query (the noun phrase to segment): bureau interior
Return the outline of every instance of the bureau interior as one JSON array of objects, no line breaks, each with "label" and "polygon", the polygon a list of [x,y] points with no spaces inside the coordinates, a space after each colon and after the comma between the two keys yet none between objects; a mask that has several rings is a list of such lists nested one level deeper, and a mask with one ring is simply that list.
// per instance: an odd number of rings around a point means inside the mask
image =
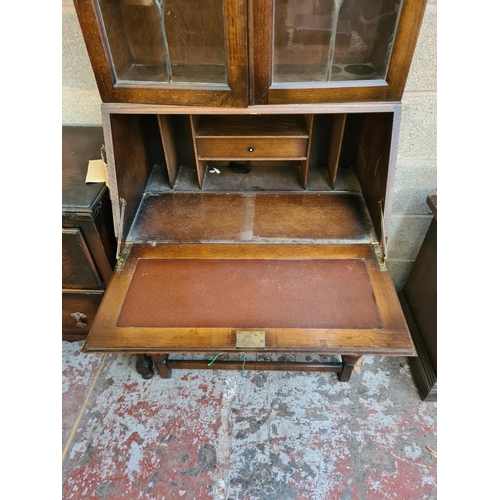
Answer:
[{"label": "bureau interior", "polygon": [[[86,352],[158,353],[164,361],[167,353],[238,353],[237,331],[250,329],[265,332],[261,344],[244,352],[257,353],[347,355],[374,354],[413,355],[414,349],[384,259],[380,214],[387,216],[392,186],[400,111],[386,112],[391,105],[372,104],[361,107],[386,111],[374,113],[271,114],[254,116],[247,110],[217,114],[203,108],[199,114],[166,114],[165,107],[148,107],[149,114],[103,113],[103,121],[115,228],[121,250],[113,277],[87,339]],[[338,104],[333,109],[347,109]]]},{"label": "bureau interior", "polygon": [[123,238],[133,236],[135,241],[196,242],[264,242],[345,243],[368,242],[381,235],[380,200],[388,217],[394,158],[391,154],[397,133],[393,126],[394,112],[369,113],[260,115],[160,114],[109,114],[112,142],[106,144],[115,230]]}]

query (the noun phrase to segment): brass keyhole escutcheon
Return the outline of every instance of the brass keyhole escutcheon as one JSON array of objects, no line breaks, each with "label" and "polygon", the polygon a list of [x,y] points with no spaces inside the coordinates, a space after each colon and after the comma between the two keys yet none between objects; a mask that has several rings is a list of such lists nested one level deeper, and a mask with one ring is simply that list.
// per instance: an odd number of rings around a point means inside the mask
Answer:
[{"label": "brass keyhole escutcheon", "polygon": [[253,152],[254,150],[253,146],[249,146],[248,149],[249,152]]},{"label": "brass keyhole escutcheon", "polygon": [[265,340],[265,331],[253,331],[238,330],[236,333],[236,348],[241,349],[266,349]]},{"label": "brass keyhole escutcheon", "polygon": [[76,326],[83,328],[87,326],[85,322],[81,320],[87,319],[86,318],[88,317],[84,314],[79,312],[76,312],[71,314],[71,315],[76,321]]}]

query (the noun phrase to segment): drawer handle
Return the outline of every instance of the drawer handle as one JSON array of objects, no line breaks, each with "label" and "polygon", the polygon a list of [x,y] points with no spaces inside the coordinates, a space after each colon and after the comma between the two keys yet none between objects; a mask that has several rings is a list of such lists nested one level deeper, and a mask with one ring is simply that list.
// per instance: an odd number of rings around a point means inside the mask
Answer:
[{"label": "drawer handle", "polygon": [[81,320],[87,319],[86,318],[88,317],[84,314],[79,312],[76,312],[71,314],[71,315],[76,321],[76,326],[83,328],[87,326],[85,322]]},{"label": "drawer handle", "polygon": [[248,149],[249,152],[253,152],[254,150],[253,146],[249,146]]}]

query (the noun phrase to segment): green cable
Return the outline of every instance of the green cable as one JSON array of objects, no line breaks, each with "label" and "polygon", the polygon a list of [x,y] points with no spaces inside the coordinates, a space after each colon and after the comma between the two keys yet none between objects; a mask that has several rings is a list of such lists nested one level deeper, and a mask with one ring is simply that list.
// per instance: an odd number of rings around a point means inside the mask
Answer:
[{"label": "green cable", "polygon": [[223,354],[224,353],[220,353],[216,355],[208,365],[209,366],[211,366],[216,360],[219,356]]},{"label": "green cable", "polygon": [[[208,366],[211,366],[216,360],[219,356],[223,354],[224,353],[219,353],[214,357],[210,363],[208,363]],[[243,357],[242,371],[245,371],[246,356],[246,353]]]}]

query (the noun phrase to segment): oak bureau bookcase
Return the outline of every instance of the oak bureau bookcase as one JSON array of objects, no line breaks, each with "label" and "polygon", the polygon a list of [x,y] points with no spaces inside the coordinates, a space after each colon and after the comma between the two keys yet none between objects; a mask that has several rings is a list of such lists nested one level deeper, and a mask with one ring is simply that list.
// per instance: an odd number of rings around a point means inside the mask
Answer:
[{"label": "oak bureau bookcase", "polygon": [[[183,355],[201,354],[209,360],[222,353],[210,368],[241,368],[244,359],[246,369],[326,370],[338,372],[341,381],[348,381],[355,362],[364,354],[411,356],[417,355],[385,262],[401,115],[401,99],[427,1],[415,0],[74,0],[102,101],[102,115],[114,229],[121,254],[86,341],[85,352],[113,352],[137,354],[137,370],[147,379],[156,371],[167,379],[173,367],[208,368],[207,360]],[[320,361],[283,361],[285,355],[316,355]]]}]

